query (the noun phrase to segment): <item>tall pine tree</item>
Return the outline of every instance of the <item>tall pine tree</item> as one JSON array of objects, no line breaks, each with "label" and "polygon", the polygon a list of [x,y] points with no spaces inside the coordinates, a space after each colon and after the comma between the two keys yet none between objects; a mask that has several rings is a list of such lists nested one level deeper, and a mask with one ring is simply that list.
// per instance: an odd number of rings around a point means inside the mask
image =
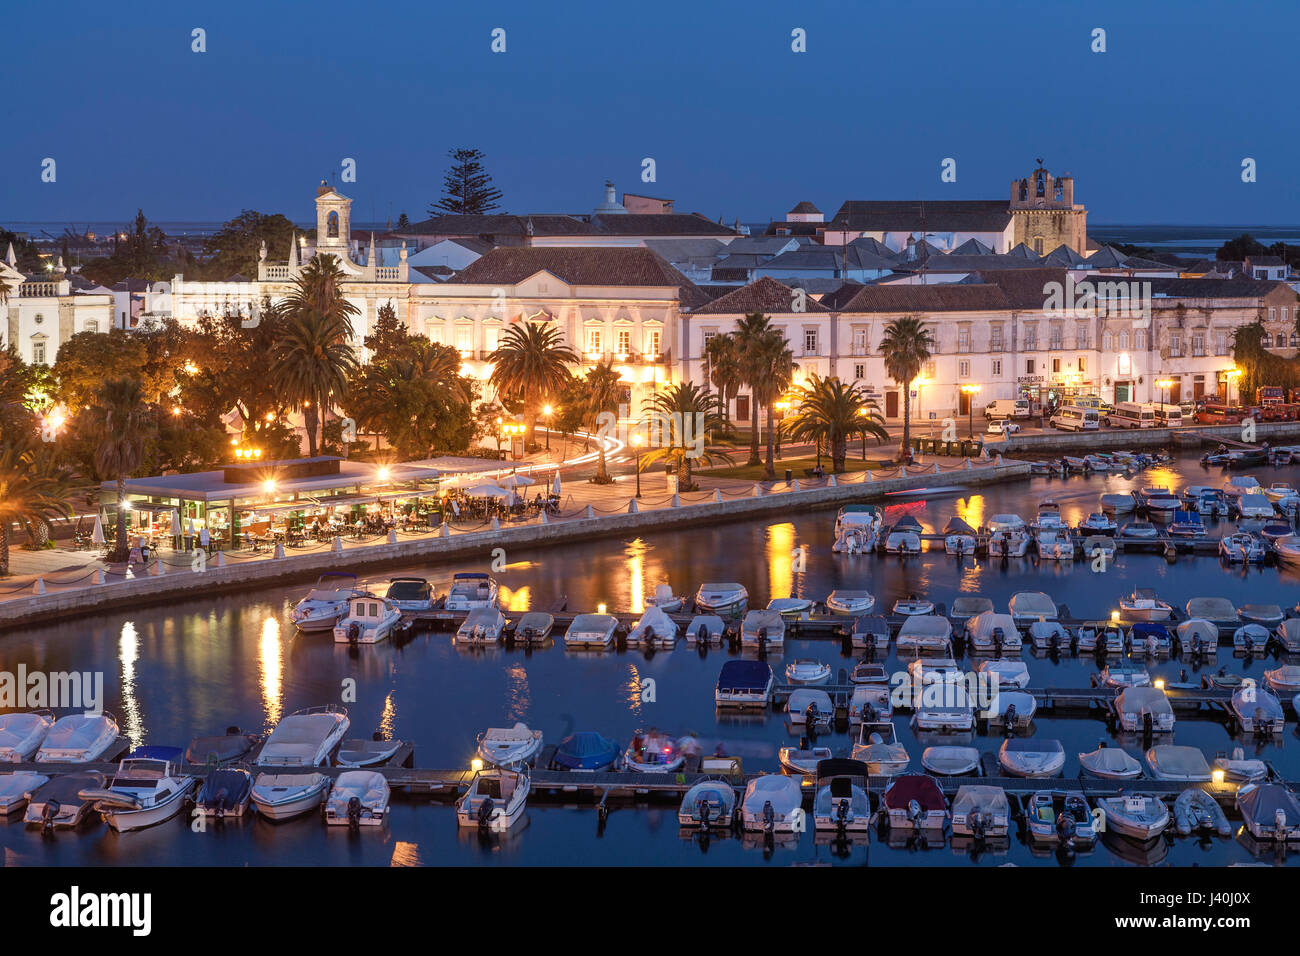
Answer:
[{"label": "tall pine tree", "polygon": [[481,150],[460,148],[448,151],[454,163],[445,175],[442,200],[429,208],[430,215],[435,216],[441,213],[473,215],[485,214],[499,208],[498,201],[502,195],[501,191],[493,186],[491,176],[484,170],[482,162],[484,155]]}]

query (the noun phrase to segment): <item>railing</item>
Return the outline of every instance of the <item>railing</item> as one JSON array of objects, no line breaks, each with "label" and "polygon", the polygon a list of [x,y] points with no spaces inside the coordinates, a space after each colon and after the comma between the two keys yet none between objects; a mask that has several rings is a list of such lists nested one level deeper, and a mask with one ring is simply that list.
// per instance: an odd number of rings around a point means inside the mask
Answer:
[{"label": "railing", "polygon": [[28,282],[20,285],[19,290],[19,297],[53,297],[58,295],[58,289],[59,283],[55,282]]},{"label": "railing", "polygon": [[283,265],[270,265],[266,266],[266,275],[267,279],[288,279],[290,275],[288,264]]}]

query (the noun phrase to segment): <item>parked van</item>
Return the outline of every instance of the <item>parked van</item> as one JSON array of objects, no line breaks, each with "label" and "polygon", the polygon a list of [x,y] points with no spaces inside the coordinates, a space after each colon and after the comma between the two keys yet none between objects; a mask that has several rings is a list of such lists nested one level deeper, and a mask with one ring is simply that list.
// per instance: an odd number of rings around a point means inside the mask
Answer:
[{"label": "parked van", "polygon": [[1059,408],[1049,421],[1050,426],[1059,430],[1082,431],[1099,429],[1100,414],[1096,409],[1080,407],[1071,405]]},{"label": "parked van", "polygon": [[1155,408],[1152,404],[1124,402],[1116,405],[1114,410],[1107,415],[1107,425],[1114,428],[1156,428]]},{"label": "parked van", "polygon": [[1176,404],[1155,403],[1154,408],[1156,422],[1159,427],[1179,427],[1184,424],[1181,406]]},{"label": "parked van", "polygon": [[1004,400],[996,400],[988,404],[984,410],[984,416],[988,419],[1029,418],[1031,413],[1029,400],[1025,399],[1008,399]]},{"label": "parked van", "polygon": [[1076,396],[1071,399],[1067,405],[1080,408],[1087,408],[1101,411],[1106,403],[1098,396]]}]

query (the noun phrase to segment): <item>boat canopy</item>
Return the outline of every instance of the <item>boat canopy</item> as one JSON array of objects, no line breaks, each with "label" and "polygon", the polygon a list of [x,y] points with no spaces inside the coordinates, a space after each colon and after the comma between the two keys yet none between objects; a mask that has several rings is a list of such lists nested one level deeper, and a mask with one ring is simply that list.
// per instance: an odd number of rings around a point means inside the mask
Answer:
[{"label": "boat canopy", "polygon": [[954,816],[976,812],[998,815],[1009,814],[1009,803],[1006,793],[1001,787],[980,785],[963,785],[958,790],[953,802],[952,808]]},{"label": "boat canopy", "polygon": [[724,663],[717,681],[716,689],[725,692],[737,692],[752,693],[764,691],[772,679],[772,669],[766,662],[746,660],[732,660]]},{"label": "boat canopy", "polygon": [[968,523],[959,517],[953,516],[945,525],[943,533],[946,535],[975,535],[975,530]]},{"label": "boat canopy", "polygon": [[617,619],[611,615],[605,614],[579,614],[573,619],[568,630],[570,634],[596,634],[603,635],[609,633],[611,629],[617,626]]},{"label": "boat canopy", "polygon": [[1017,593],[1010,598],[1009,607],[1010,614],[1017,618],[1048,619],[1055,619],[1058,615],[1057,607],[1054,601],[1044,592],[1026,591]]},{"label": "boat canopy", "polygon": [[745,632],[756,633],[761,629],[766,629],[773,634],[784,634],[784,621],[778,612],[767,610],[751,610],[746,613],[742,626]]},{"label": "boat canopy", "polygon": [[1037,739],[1020,737],[1010,737],[1005,740],[1002,746],[1002,751],[1010,753],[1041,754],[1054,754],[1064,752],[1061,742],[1056,739]]},{"label": "boat canopy", "polygon": [[453,574],[453,581],[463,581],[467,582],[484,581],[489,581],[489,574],[482,572],[457,572]]},{"label": "boat canopy", "polygon": [[1156,745],[1148,753],[1148,760],[1153,770],[1166,777],[1188,780],[1211,780],[1211,769],[1203,753],[1196,747],[1176,745]]},{"label": "boat canopy", "polygon": [[1270,620],[1281,620],[1284,616],[1282,609],[1278,604],[1244,604],[1239,609],[1240,618],[1257,621]]},{"label": "boat canopy", "polygon": [[1116,704],[1121,713],[1134,714],[1146,712],[1151,713],[1153,717],[1173,714],[1172,706],[1162,689],[1151,687],[1127,687],[1118,696]]},{"label": "boat canopy", "polygon": [[1134,622],[1131,631],[1132,637],[1135,642],[1152,636],[1160,640],[1166,640],[1169,636],[1167,625],[1159,622],[1145,621]]},{"label": "boat canopy", "polygon": [[1131,774],[1135,768],[1140,770],[1140,763],[1120,747],[1101,747],[1093,752],[1079,755],[1080,764],[1085,769],[1093,772],[1115,776]]},{"label": "boat canopy", "polygon": [[902,515],[895,522],[892,529],[893,532],[911,532],[920,533],[923,529],[919,521],[914,517],[910,515]]},{"label": "boat canopy", "polygon": [[1237,610],[1231,601],[1225,598],[1217,597],[1199,597],[1188,600],[1185,610],[1189,618],[1200,618],[1208,621],[1231,620],[1237,620]]},{"label": "boat canopy", "polygon": [[951,608],[951,616],[961,618],[970,618],[987,611],[992,611],[995,607],[990,599],[980,596],[961,596],[954,599]]},{"label": "boat canopy", "polygon": [[886,807],[890,809],[906,809],[911,801],[915,800],[923,811],[934,811],[947,809],[942,791],[933,777],[917,774],[899,776],[886,790],[883,800]]},{"label": "boat canopy", "polygon": [[984,612],[969,620],[966,625],[968,636],[977,643],[992,643],[995,631],[1001,628],[1004,638],[1008,639],[1019,636],[1019,632],[1016,626],[1014,618],[1008,614],[999,614],[991,610]]},{"label": "boat canopy", "polygon": [[420,600],[425,599],[431,594],[431,587],[426,579],[410,577],[392,578],[386,594],[388,598],[394,600]]},{"label": "boat canopy", "polygon": [[878,506],[871,504],[846,504],[840,510],[840,514],[859,513],[864,513],[878,515],[882,512]]},{"label": "boat canopy", "polygon": [[483,627],[484,629],[499,628],[504,625],[504,617],[498,608],[480,608],[469,611],[461,627],[471,630],[475,627]]},{"label": "boat canopy", "polygon": [[832,777],[849,777],[862,778],[864,782],[869,776],[869,769],[866,763],[856,760],[840,758],[832,758],[819,761],[816,766],[816,775],[819,785],[822,781]]},{"label": "boat canopy", "polygon": [[948,618],[935,615],[911,615],[904,620],[900,628],[898,636],[900,640],[906,639],[950,639],[952,632],[952,627]]},{"label": "boat canopy", "polygon": [[1192,618],[1177,624],[1177,632],[1181,641],[1185,645],[1191,644],[1194,639],[1198,638],[1204,641],[1218,644],[1219,630],[1217,626],[1202,618]]},{"label": "boat canopy", "polygon": [[888,637],[890,630],[888,622],[883,616],[873,615],[869,616],[859,616],[854,619],[853,633],[861,635],[884,635]]},{"label": "boat canopy", "polygon": [[546,612],[530,611],[521,616],[517,627],[521,633],[529,630],[540,631],[548,629],[554,625],[554,616]]},{"label": "boat canopy", "polygon": [[1270,827],[1275,823],[1279,810],[1285,814],[1286,823],[1293,826],[1296,822],[1300,822],[1300,804],[1295,795],[1282,784],[1265,783],[1245,786],[1238,791],[1237,802],[1243,816]]}]

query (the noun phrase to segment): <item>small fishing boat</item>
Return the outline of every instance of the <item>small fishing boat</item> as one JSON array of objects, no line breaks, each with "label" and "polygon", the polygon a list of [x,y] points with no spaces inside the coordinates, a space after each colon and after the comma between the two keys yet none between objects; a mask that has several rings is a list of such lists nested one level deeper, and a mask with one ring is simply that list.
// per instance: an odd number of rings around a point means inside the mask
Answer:
[{"label": "small fishing boat", "polygon": [[1244,623],[1254,623],[1271,629],[1280,626],[1285,619],[1285,614],[1280,606],[1276,604],[1250,603],[1242,605],[1238,610],[1239,619]]},{"label": "small fishing boat", "polygon": [[952,802],[952,831],[954,835],[969,836],[978,839],[1004,837],[1008,835],[1010,824],[1010,806],[1006,793],[1001,787],[978,785],[963,785],[958,790]]},{"label": "small fishing boat", "polygon": [[332,630],[339,618],[347,612],[350,599],[359,592],[356,575],[349,572],[326,572],[320,576],[311,590],[292,609],[291,618],[298,629],[305,632]]},{"label": "small fishing boat", "polygon": [[1031,537],[1024,529],[1000,529],[991,532],[988,543],[988,552],[991,557],[1024,557],[1027,553]]},{"label": "small fishing boat", "polygon": [[932,653],[951,654],[951,643],[952,627],[950,621],[945,617],[927,614],[910,616],[905,619],[899,629],[896,641],[899,652]]},{"label": "small fishing boat", "polygon": [[1065,756],[1060,740],[1051,739],[1039,740],[1033,738],[1013,737],[1003,741],[998,753],[999,764],[1009,775],[1020,777],[1049,777],[1058,775],[1064,766]]},{"label": "small fishing boat", "polygon": [[146,758],[129,758],[121,761],[109,787],[89,787],[79,791],[79,798],[94,802],[94,809],[103,815],[110,828],[120,832],[142,829],[171,819],[182,810],[196,782],[194,776],[175,773],[171,762]]},{"label": "small fishing boat", "polygon": [[505,832],[515,825],[524,813],[530,788],[530,777],[525,767],[515,770],[497,768],[482,770],[476,774],[465,794],[456,803],[458,827],[476,828],[484,832]]},{"label": "small fishing boat", "polygon": [[403,620],[402,611],[390,600],[363,592],[350,598],[347,612],[337,621],[333,629],[334,643],[357,644],[375,644],[387,639],[402,628]]},{"label": "small fishing boat", "polygon": [[1097,681],[1101,686],[1119,688],[1133,688],[1148,687],[1151,682],[1150,673],[1143,667],[1139,667],[1126,664],[1114,664],[1105,666],[1098,676]]},{"label": "small fishing boat", "polygon": [[871,815],[870,803],[867,791],[869,770],[866,764],[856,760],[826,759],[818,764],[815,771],[816,789],[813,804],[814,829],[836,832],[865,831],[869,827]]},{"label": "small fishing boat", "polygon": [[1205,525],[1201,515],[1198,511],[1184,509],[1176,512],[1168,529],[1169,534],[1174,537],[1188,539],[1205,537],[1207,533]]},{"label": "small fishing boat", "polygon": [[321,707],[305,708],[283,718],[267,739],[256,759],[257,766],[299,766],[306,767],[326,765],[334,749],[343,739],[350,725],[346,711],[333,705],[326,705]]},{"label": "small fishing boat", "polygon": [[803,822],[801,789],[799,783],[791,777],[779,774],[765,774],[751,780],[745,790],[741,812],[742,824],[744,830],[770,833],[781,832],[796,832]]},{"label": "small fishing boat", "polygon": [[1144,842],[1155,839],[1168,827],[1171,819],[1168,809],[1162,801],[1153,796],[1142,794],[1122,794],[1117,796],[1097,798],[1096,804],[1104,813],[1107,830]]},{"label": "small fishing boat", "polygon": [[554,627],[555,620],[553,615],[549,613],[536,611],[529,611],[521,616],[514,629],[514,639],[527,645],[542,644],[548,640]]},{"label": "small fishing boat", "polygon": [[1175,725],[1175,715],[1167,697],[1162,689],[1146,686],[1126,686],[1116,697],[1113,704],[1117,720],[1122,730],[1129,732],[1151,732],[1172,733]]},{"label": "small fishing boat", "polygon": [[1244,532],[1235,532],[1220,539],[1218,550],[1221,558],[1230,563],[1262,563],[1266,556],[1267,552],[1261,541],[1251,534]]},{"label": "small fishing boat", "polygon": [[633,647],[672,648],[677,642],[677,625],[665,611],[655,606],[647,608],[641,617],[627,634],[627,645]]},{"label": "small fishing boat", "polygon": [[809,726],[822,725],[830,721],[834,714],[834,705],[829,695],[824,691],[811,688],[800,688],[791,692],[786,702],[786,710],[790,724],[797,726]]},{"label": "small fishing boat", "polygon": [[1227,672],[1225,668],[1220,668],[1217,672],[1203,676],[1202,683],[1205,688],[1217,687],[1234,690],[1241,689],[1254,684],[1253,679],[1249,681],[1241,675]]},{"label": "small fishing boat", "polygon": [[427,579],[418,577],[396,577],[391,579],[385,597],[390,602],[402,612],[419,612],[431,610],[437,601],[437,594]]},{"label": "small fishing boat", "polygon": [[1065,626],[1056,621],[1035,621],[1029,625],[1028,634],[1033,647],[1042,650],[1050,650],[1068,648],[1071,643],[1071,635]]},{"label": "small fishing boat", "polygon": [[645,733],[637,732],[624,752],[623,761],[625,769],[645,773],[671,773],[681,769],[685,761],[679,742],[654,729]]},{"label": "small fishing boat", "polygon": [[1145,755],[1148,769],[1152,777],[1159,780],[1171,780],[1187,782],[1209,782],[1212,778],[1211,769],[1204,755],[1198,748],[1171,744],[1160,744],[1150,748]]},{"label": "small fishing boat", "polygon": [[1223,485],[1223,492],[1230,497],[1235,498],[1242,495],[1261,491],[1261,484],[1254,476],[1248,475],[1231,476]]},{"label": "small fishing boat", "polygon": [[0,773],[0,819],[23,809],[27,804],[31,794],[47,782],[50,777],[32,772],[23,771],[8,773]]},{"label": "small fishing boat", "polygon": [[496,581],[486,573],[476,572],[456,572],[453,576],[444,605],[448,611],[470,611],[496,607],[498,598],[498,586]]},{"label": "small fishing boat", "polygon": [[1260,535],[1271,548],[1276,552],[1277,541],[1291,537],[1294,530],[1289,523],[1266,523],[1259,531]]},{"label": "small fishing boat", "polygon": [[96,714],[86,713],[65,716],[53,722],[47,730],[35,757],[35,762],[57,762],[88,763],[99,759],[120,736],[119,727],[112,715],[105,712]]},{"label": "small fishing boat", "polygon": [[1246,654],[1265,653],[1270,637],[1269,631],[1264,626],[1251,623],[1238,628],[1233,632],[1233,642],[1234,650]]},{"label": "small fishing boat", "polygon": [[316,809],[324,801],[329,789],[330,777],[319,773],[295,774],[263,774],[256,776],[252,790],[252,800],[259,814],[273,821],[287,820]]},{"label": "small fishing boat", "polygon": [[1191,619],[1200,619],[1215,622],[1237,621],[1238,616],[1236,607],[1229,599],[1217,597],[1200,597],[1190,599],[1185,606],[1187,617]]},{"label": "small fishing boat", "polygon": [[231,726],[221,735],[195,736],[189,743],[183,755],[185,763],[193,765],[210,765],[223,766],[244,760],[262,739],[256,735],[243,733],[239,727]]},{"label": "small fishing boat", "polygon": [[369,826],[382,826],[385,820],[390,799],[390,787],[386,778],[380,773],[363,770],[351,770],[338,775],[325,802],[325,821],[326,825]]},{"label": "small fishing boat", "polygon": [[477,646],[494,645],[500,643],[504,636],[507,624],[506,618],[498,608],[494,606],[485,608],[477,608],[468,612],[455,633],[454,643]]},{"label": "small fishing boat", "polygon": [[762,649],[784,647],[785,621],[779,614],[764,610],[752,610],[745,614],[741,627],[741,645]]},{"label": "small fishing boat", "polygon": [[941,830],[945,827],[948,815],[947,804],[942,791],[933,777],[917,774],[899,776],[890,783],[882,798],[882,809],[891,828],[918,830]]},{"label": "small fishing boat", "polygon": [[1023,661],[997,660],[988,660],[980,662],[976,672],[989,676],[994,686],[1001,687],[1023,688],[1028,686],[1030,678],[1028,666]]},{"label": "small fishing boat", "polygon": [[1092,776],[1104,779],[1133,779],[1141,776],[1142,770],[1140,762],[1121,748],[1108,746],[1103,740],[1097,749],[1091,752],[1078,754],[1078,760],[1083,771]]},{"label": "small fishing boat", "polygon": [[850,674],[850,682],[856,684],[887,684],[889,680],[889,671],[883,664],[865,661],[861,661],[855,664]]},{"label": "small fishing boat", "polygon": [[722,666],[715,688],[715,706],[723,708],[764,708],[770,700],[774,683],[772,668],[765,661],[741,660],[728,660]]},{"label": "small fishing boat", "polygon": [[809,659],[799,659],[787,665],[785,672],[787,683],[801,685],[812,685],[825,683],[832,675],[831,667],[819,660]]},{"label": "small fishing boat", "polygon": [[214,819],[237,819],[243,816],[251,805],[253,780],[249,771],[237,768],[210,769],[205,776],[195,796],[195,813]]},{"label": "small fishing boat", "polygon": [[1115,520],[1103,512],[1095,512],[1089,514],[1079,525],[1077,529],[1081,535],[1090,537],[1096,535],[1111,535],[1116,531],[1117,527]]},{"label": "small fishing boat", "polygon": [[919,658],[908,664],[907,670],[914,689],[934,684],[958,683],[963,681],[964,674],[961,668],[953,658],[937,657],[933,658]]},{"label": "small fishing boat", "polygon": [[1131,621],[1163,621],[1168,619],[1173,610],[1171,605],[1159,599],[1154,589],[1148,588],[1137,588],[1131,594],[1120,599],[1119,605],[1124,618]]},{"label": "small fishing boat", "polygon": [[572,621],[565,634],[564,640],[566,648],[575,649],[592,649],[601,650],[610,648],[613,644],[618,624],[617,618],[607,614],[578,614]]},{"label": "small fishing boat", "polygon": [[976,595],[960,595],[953,600],[949,615],[954,621],[966,622],[984,612],[994,610],[993,602],[988,598]]},{"label": "small fishing boat", "polygon": [[1255,839],[1272,842],[1287,842],[1300,840],[1300,803],[1294,793],[1281,784],[1272,783],[1246,784],[1238,790],[1235,796],[1236,808],[1241,815],[1247,829]]},{"label": "small fishing boat", "polygon": [[1067,561],[1074,561],[1076,548],[1074,541],[1067,530],[1055,530],[1043,529],[1037,532],[1036,545],[1039,556],[1044,560]]},{"label": "small fishing boat", "polygon": [[1068,847],[1077,845],[1089,846],[1097,840],[1097,833],[1093,817],[1084,797],[1078,794],[1068,794],[1063,791],[1035,791],[1026,802],[1026,823],[1031,842],[1039,845],[1052,844]]},{"label": "small fishing boat", "polygon": [[1300,535],[1290,534],[1278,539],[1273,543],[1273,547],[1280,563],[1292,567],[1300,565]]},{"label": "small fishing boat", "polygon": [[849,708],[849,723],[871,723],[892,717],[892,699],[890,687],[886,684],[856,684],[850,697]]},{"label": "small fishing boat", "polygon": [[896,600],[893,606],[893,614],[907,617],[933,614],[935,608],[933,602],[913,594],[909,597]]},{"label": "small fishing boat", "polygon": [[686,792],[678,811],[679,826],[706,829],[713,827],[725,828],[731,825],[736,806],[736,793],[731,784],[725,781],[711,779],[698,782]]},{"label": "small fishing boat", "polygon": [[962,519],[953,516],[946,525],[943,532],[945,536],[945,553],[952,555],[974,555],[977,545],[977,539],[975,529]]},{"label": "small fishing boat", "polygon": [[1187,836],[1194,832],[1205,830],[1223,837],[1231,836],[1232,830],[1226,816],[1215,798],[1200,788],[1191,787],[1183,791],[1175,800],[1173,814],[1177,833],[1181,836]]},{"label": "small fishing boat", "polygon": [[1036,713],[1037,701],[1032,695],[1019,691],[1007,691],[998,693],[995,707],[990,708],[987,717],[989,724],[995,726],[1004,726],[1011,730],[1023,730],[1029,727]]},{"label": "small fishing boat", "polygon": [[1300,691],[1300,666],[1294,665],[1282,665],[1277,668],[1264,671],[1264,678],[1269,687],[1279,694],[1293,695]]},{"label": "small fishing boat", "polygon": [[689,644],[700,645],[715,645],[721,643],[725,630],[725,625],[721,618],[715,615],[703,614],[694,616],[686,629],[686,639]]},{"label": "small fishing boat", "polygon": [[910,758],[904,746],[896,741],[893,724],[888,721],[873,723],[864,721],[860,728],[858,741],[852,749],[852,759],[867,763],[871,776],[893,776],[905,772],[910,762]]},{"label": "small fishing boat", "polygon": [[788,771],[795,774],[811,775],[816,772],[817,764],[824,760],[830,759],[833,755],[831,748],[824,746],[810,746],[806,737],[801,739],[798,747],[783,746],[778,749],[778,759],[782,766]]},{"label": "small fishing boat", "polygon": [[1056,604],[1049,596],[1042,592],[1032,591],[1025,591],[1014,594],[1007,605],[1010,616],[1017,621],[1029,621],[1056,620],[1058,616],[1058,610]]},{"label": "small fishing boat", "polygon": [[616,766],[620,753],[620,748],[615,741],[593,731],[579,731],[564,738],[557,747],[553,760],[555,767],[574,772],[592,772],[609,770]]},{"label": "small fishing boat", "polygon": [[1233,503],[1224,492],[1218,489],[1209,489],[1202,492],[1196,499],[1193,505],[1196,512],[1203,516],[1226,518],[1230,516],[1233,507]]},{"label": "small fishing boat", "polygon": [[34,711],[0,715],[0,763],[27,763],[38,750],[55,721],[52,711]]},{"label": "small fishing boat", "polygon": [[1284,726],[1284,712],[1279,698],[1266,688],[1256,686],[1252,683],[1240,686],[1233,694],[1230,705],[1244,733],[1261,735],[1265,736],[1282,733]]},{"label": "small fishing boat", "polygon": [[1300,618],[1291,618],[1281,623],[1274,632],[1274,638],[1285,653],[1290,654],[1300,653]]},{"label": "small fishing boat", "polygon": [[966,627],[967,640],[971,643],[972,653],[1001,654],[1005,652],[1018,653],[1022,647],[1022,638],[1014,618],[1010,615],[988,611],[968,620]]},{"label": "small fishing boat", "polygon": [[890,639],[890,628],[887,620],[882,616],[862,616],[854,619],[850,635],[852,647],[856,649],[871,648],[881,651],[888,650]]},{"label": "small fishing boat", "polygon": [[381,733],[377,732],[370,740],[359,739],[345,740],[340,746],[336,756],[337,766],[353,768],[362,768],[382,765],[394,757],[403,745],[403,741],[396,739],[384,739]]},{"label": "small fishing boat", "polygon": [[1140,654],[1149,657],[1168,656],[1172,651],[1172,639],[1167,625],[1156,621],[1137,621],[1130,630],[1129,641],[1133,654]]},{"label": "small fishing boat", "polygon": [[922,752],[921,763],[924,769],[939,776],[958,776],[977,772],[980,764],[980,753],[976,748],[967,746],[945,746],[929,746]]},{"label": "small fishing boat", "polygon": [[814,602],[809,599],[792,597],[774,598],[769,601],[766,610],[777,613],[787,620],[798,619],[803,615],[811,612],[814,608]]},{"label": "small fishing boat", "polygon": [[839,509],[833,530],[833,535],[837,543],[854,531],[873,533],[879,531],[883,518],[883,513],[878,506],[867,504],[848,504]]},{"label": "small fishing boat", "polygon": [[649,607],[655,607],[666,613],[673,613],[681,610],[686,600],[684,596],[674,594],[670,584],[662,583],[657,585],[653,594],[645,597],[645,605]]},{"label": "small fishing boat", "polygon": [[1185,653],[1190,653],[1193,657],[1217,655],[1219,632],[1218,626],[1202,618],[1192,618],[1179,623],[1175,630],[1179,644]]},{"label": "small fishing boat", "polygon": [[856,590],[836,589],[829,594],[825,602],[826,609],[832,614],[857,617],[870,614],[875,604],[875,597],[867,590]]},{"label": "small fishing boat", "polygon": [[885,551],[890,554],[913,555],[921,553],[922,543],[919,531],[908,528],[902,529],[897,528],[888,532],[885,539]]},{"label": "small fishing boat", "polygon": [[942,702],[923,701],[914,712],[913,721],[917,729],[922,731],[955,732],[969,731],[973,728],[975,707],[966,693],[965,687],[959,683],[953,683],[950,691],[946,690],[938,696],[945,698]]},{"label": "small fishing boat", "polygon": [[1048,498],[1040,502],[1034,519],[1029,524],[1030,531],[1051,530],[1059,530],[1066,527],[1060,512],[1060,505],[1053,499]]},{"label": "small fishing boat", "polygon": [[697,609],[722,616],[739,616],[744,610],[748,601],[748,590],[741,584],[730,582],[726,583],[705,583],[700,585],[695,597],[695,602]]},{"label": "small fishing boat", "polygon": [[490,766],[512,768],[528,762],[540,751],[543,741],[542,730],[534,731],[522,722],[517,722],[510,728],[489,728],[478,737],[477,746],[477,754]]},{"label": "small fishing boat", "polygon": [[1113,561],[1117,553],[1117,546],[1113,537],[1105,535],[1096,535],[1088,539],[1085,546],[1085,556],[1094,560],[1102,556],[1107,561]]},{"label": "small fishing boat", "polygon": [[1115,514],[1123,514],[1133,511],[1136,503],[1131,494],[1108,493],[1101,495],[1099,503],[1103,512]]},{"label": "small fishing boat", "polygon": [[94,771],[87,771],[52,776],[44,783],[29,791],[27,808],[24,817],[25,824],[39,826],[47,830],[57,828],[74,828],[82,822],[93,806],[93,802],[80,796],[81,790],[97,790],[104,787],[106,779],[104,774]]},{"label": "small fishing boat", "polygon": [[1152,540],[1158,538],[1159,532],[1155,525],[1146,521],[1132,521],[1125,524],[1120,528],[1119,537],[1136,540]]},{"label": "small fishing boat", "polygon": [[1225,780],[1238,783],[1257,782],[1265,779],[1269,772],[1267,763],[1260,759],[1248,759],[1242,747],[1235,747],[1231,753],[1220,753],[1212,760],[1212,770],[1222,772]]}]

